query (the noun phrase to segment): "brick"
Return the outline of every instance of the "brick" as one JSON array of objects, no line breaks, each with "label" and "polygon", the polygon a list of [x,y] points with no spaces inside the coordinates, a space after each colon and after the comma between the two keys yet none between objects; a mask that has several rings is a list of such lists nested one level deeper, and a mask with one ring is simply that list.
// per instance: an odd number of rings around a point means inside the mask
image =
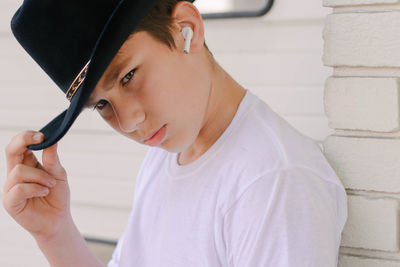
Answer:
[{"label": "brick", "polygon": [[323,31],[324,47],[324,53],[322,59],[325,66],[352,66],[357,67],[361,66],[370,67],[400,67],[400,53],[398,53],[400,45],[400,12],[371,12],[343,13],[331,14],[327,16]]},{"label": "brick", "polygon": [[395,78],[358,78],[354,77],[342,78],[329,77],[326,82],[324,96],[325,112],[329,120],[329,127],[335,129],[364,130],[382,132],[392,132],[400,130],[399,107],[399,80]]},{"label": "brick", "polygon": [[400,139],[394,139],[364,138],[346,137],[332,136],[327,137],[323,142],[324,152],[326,157],[346,188],[351,189],[380,191],[398,193],[400,192]]},{"label": "brick", "polygon": [[344,255],[340,255],[339,258],[339,263],[338,267],[396,267],[400,266],[400,262],[398,261],[394,261],[382,259],[372,259],[361,257]]},{"label": "brick", "polygon": [[342,246],[387,251],[395,251],[399,250],[398,237],[398,219],[398,201],[391,199],[368,199],[362,196],[348,195],[348,217],[342,235]]},{"label": "brick", "polygon": [[395,4],[399,2],[398,0],[324,0],[323,2],[323,6],[327,7],[344,6],[364,5],[381,4]]}]

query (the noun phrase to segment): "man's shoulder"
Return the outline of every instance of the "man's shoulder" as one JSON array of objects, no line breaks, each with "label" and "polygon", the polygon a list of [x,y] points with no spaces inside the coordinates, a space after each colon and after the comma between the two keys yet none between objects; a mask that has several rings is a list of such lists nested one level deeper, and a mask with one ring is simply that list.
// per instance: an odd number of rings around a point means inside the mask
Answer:
[{"label": "man's shoulder", "polygon": [[282,166],[293,166],[300,165],[312,168],[329,168],[328,163],[317,141],[303,134],[285,119],[278,114],[263,101],[257,97],[257,100],[241,122],[235,133],[231,137],[227,149],[232,160],[233,164],[260,173],[271,169],[279,164]]}]

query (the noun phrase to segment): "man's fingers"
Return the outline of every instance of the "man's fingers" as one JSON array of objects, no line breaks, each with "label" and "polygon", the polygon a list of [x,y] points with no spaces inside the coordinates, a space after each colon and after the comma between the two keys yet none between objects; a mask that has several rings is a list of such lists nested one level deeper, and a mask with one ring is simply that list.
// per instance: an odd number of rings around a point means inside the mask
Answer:
[{"label": "man's fingers", "polygon": [[6,193],[13,187],[18,184],[25,183],[35,183],[40,184],[47,187],[53,187],[56,183],[56,179],[52,177],[46,172],[40,169],[39,169],[21,164],[17,164],[13,170],[10,173],[4,185],[4,193]]},{"label": "man's fingers", "polygon": [[23,164],[29,166],[43,170],[44,170],[43,166],[42,165],[37,159],[35,155],[31,150],[26,150],[24,154]]},{"label": "man's fingers", "polygon": [[37,132],[33,131],[25,131],[12,138],[11,142],[7,145],[6,149],[7,169],[7,173],[11,172],[15,165],[23,162],[23,158],[24,152],[28,150],[27,147],[32,144],[36,144],[41,143],[44,137],[42,133]]},{"label": "man's fingers", "polygon": [[28,166],[37,168],[41,168],[41,165],[34,154],[31,150],[28,150],[24,152],[23,157],[23,164]]},{"label": "man's fingers", "polygon": [[18,184],[11,188],[9,192],[3,196],[3,204],[5,208],[11,215],[15,215],[21,212],[24,208],[27,200],[36,197],[43,197],[48,195],[50,191],[49,188],[33,183],[24,183],[22,184]]},{"label": "man's fingers", "polygon": [[60,179],[65,180],[66,178],[66,173],[60,162],[57,152],[57,143],[50,147],[43,150],[42,155],[42,161],[44,170],[53,176],[57,179]]}]

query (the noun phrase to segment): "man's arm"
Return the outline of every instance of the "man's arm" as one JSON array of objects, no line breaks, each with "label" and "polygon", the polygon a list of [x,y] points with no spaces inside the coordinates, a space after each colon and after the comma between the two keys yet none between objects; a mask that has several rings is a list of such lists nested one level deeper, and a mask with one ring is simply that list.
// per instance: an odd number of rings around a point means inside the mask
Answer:
[{"label": "man's arm", "polygon": [[104,266],[93,254],[90,250],[85,241],[73,222],[72,218],[62,227],[62,231],[51,237],[45,238],[35,238],[36,241],[39,247],[46,257],[52,267],[68,267],[72,266],[79,267],[99,267]]}]

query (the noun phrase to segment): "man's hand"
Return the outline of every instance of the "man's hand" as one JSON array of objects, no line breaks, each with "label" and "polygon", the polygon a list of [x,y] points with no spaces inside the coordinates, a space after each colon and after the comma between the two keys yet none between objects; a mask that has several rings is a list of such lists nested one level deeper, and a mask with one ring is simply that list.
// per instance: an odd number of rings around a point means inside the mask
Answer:
[{"label": "man's hand", "polygon": [[23,227],[32,234],[35,238],[46,239],[50,238],[58,233],[68,220],[71,220],[70,211],[70,193],[67,181],[67,175],[65,170],[61,165],[57,153],[57,144],[44,150],[42,154],[42,164],[39,163],[33,152],[27,149],[28,145],[41,143],[43,139],[43,134],[32,131],[26,131],[19,134],[13,138],[6,148],[7,170],[7,178],[3,189],[4,191],[3,204],[8,213]]}]

